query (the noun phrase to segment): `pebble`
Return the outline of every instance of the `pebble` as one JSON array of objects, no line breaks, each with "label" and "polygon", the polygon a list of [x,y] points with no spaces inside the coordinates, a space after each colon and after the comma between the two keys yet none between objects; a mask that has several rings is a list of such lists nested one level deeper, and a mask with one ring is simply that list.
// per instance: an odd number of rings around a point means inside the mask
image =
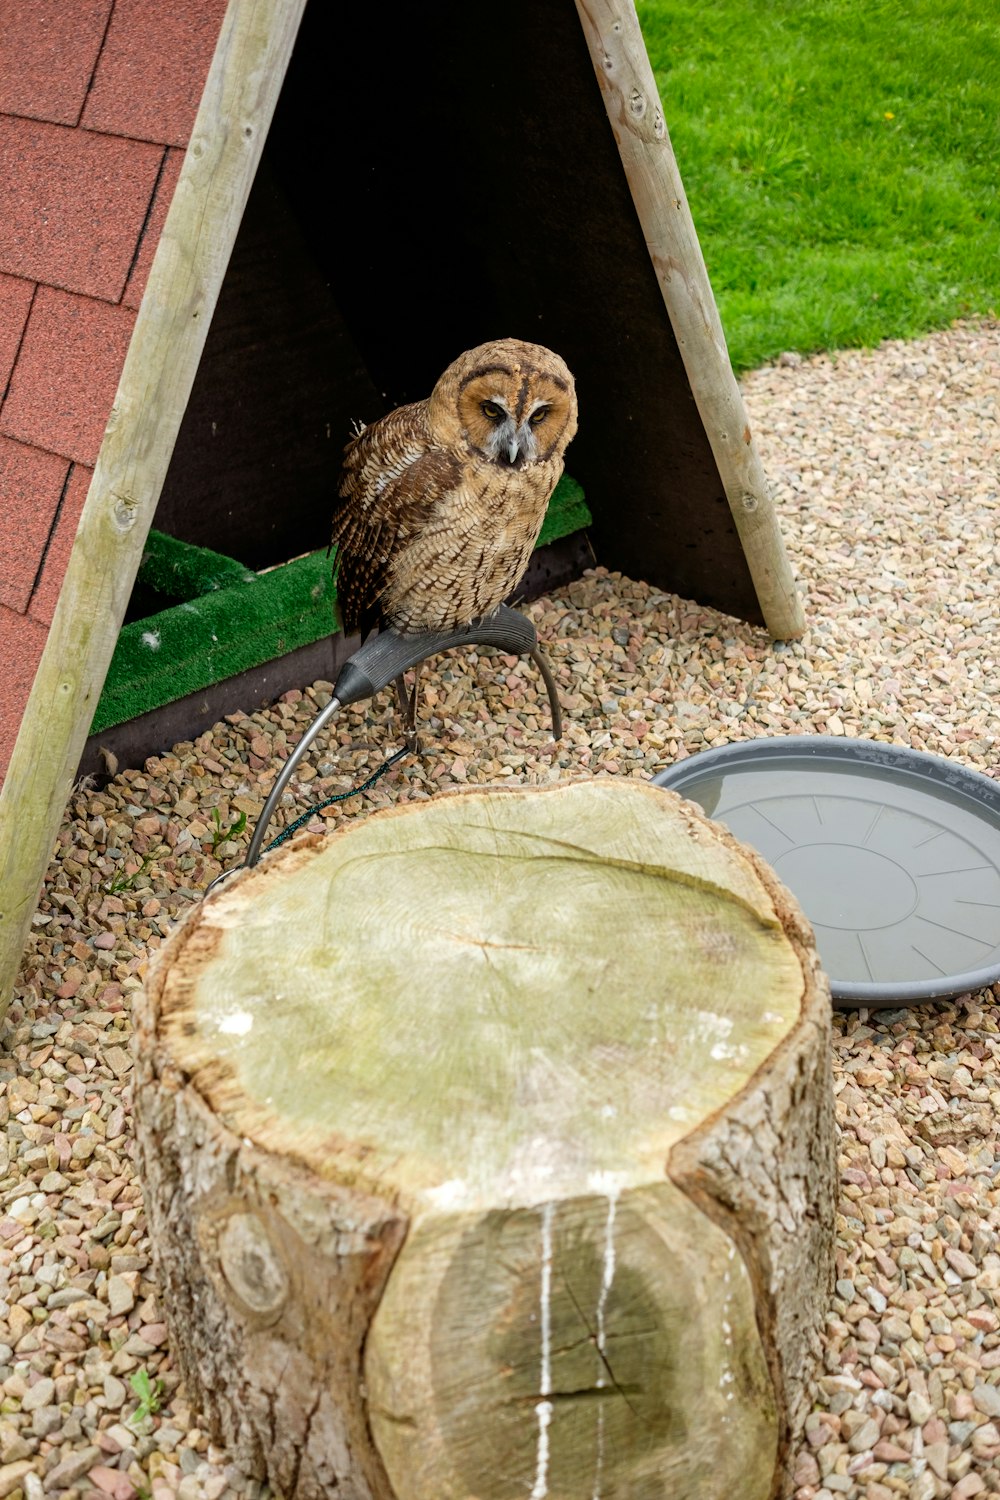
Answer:
[{"label": "pebble", "polygon": [[916,1390],[911,1390],[906,1399],[906,1404],[911,1420],[915,1426],[923,1426],[930,1418],[933,1413],[934,1409],[926,1395]]},{"label": "pebble", "polygon": [[880,1430],[878,1422],[873,1418],[867,1418],[850,1439],[848,1445],[849,1452],[856,1454],[872,1448],[878,1439]]},{"label": "pebble", "polygon": [[135,1305],[135,1290],[123,1274],[110,1276],[107,1284],[108,1304],[112,1315],[118,1315],[129,1312]]},{"label": "pebble", "polygon": [[[404,760],[369,791],[319,814],[325,827],[453,787],[614,774],[643,777],[706,746],[768,734],[833,733],[913,746],[996,775],[1000,665],[996,650],[1000,328],[987,321],[872,350],[788,359],[744,377],[743,388],[809,624],[801,641],[772,644],[761,629],[601,568],[527,606],[558,680],[566,727],[561,745],[551,743],[545,698],[531,663],[469,650],[426,667],[420,729],[428,754]],[[330,683],[314,683],[265,710],[239,713],[134,768],[74,789],[45,882],[0,1055],[0,1355],[0,1497],[21,1490],[25,1500],[68,1489],[80,1497],[151,1495],[156,1500],[258,1500],[270,1494],[206,1440],[171,1359],[132,1154],[130,1007],[151,955],[220,869],[239,863],[281,759],[330,696]],[[1000,1500],[1000,1318],[1000,992],[985,991],[908,1009],[835,1013],[833,1066],[840,1155],[836,1285],[811,1412],[787,1463],[804,1500]],[[347,710],[319,741],[270,830],[366,778],[398,741],[389,693]],[[159,1410],[133,1431],[137,1401],[128,1379],[140,1369],[163,1384]],[[213,847],[213,830],[233,828],[245,811],[249,826]]]},{"label": "pebble", "polygon": [[978,1267],[972,1257],[962,1250],[950,1246],[945,1252],[945,1259],[962,1279],[974,1279],[978,1273]]},{"label": "pebble", "polygon": [[31,1470],[32,1466],[28,1460],[21,1460],[16,1462],[3,1465],[0,1469],[0,1497],[9,1496],[22,1485],[25,1475]]},{"label": "pebble", "polygon": [[972,1398],[976,1409],[989,1417],[995,1417],[1000,1416],[1000,1389],[993,1385],[980,1383],[975,1385],[972,1394]]},{"label": "pebble", "polygon": [[33,1411],[50,1403],[55,1391],[54,1381],[50,1378],[43,1378],[28,1389],[21,1402],[22,1410],[27,1411]]},{"label": "pebble", "polygon": [[974,1496],[982,1493],[986,1488],[985,1482],[980,1475],[970,1472],[950,1490],[950,1500],[970,1500]]},{"label": "pebble", "polygon": [[125,1384],[114,1376],[109,1374],[105,1378],[103,1384],[103,1394],[106,1407],[111,1411],[117,1411],[123,1406],[128,1396]]},{"label": "pebble", "polygon": [[99,1461],[100,1451],[96,1446],[86,1446],[70,1454],[48,1471],[46,1478],[48,1487],[54,1490],[71,1486]]}]

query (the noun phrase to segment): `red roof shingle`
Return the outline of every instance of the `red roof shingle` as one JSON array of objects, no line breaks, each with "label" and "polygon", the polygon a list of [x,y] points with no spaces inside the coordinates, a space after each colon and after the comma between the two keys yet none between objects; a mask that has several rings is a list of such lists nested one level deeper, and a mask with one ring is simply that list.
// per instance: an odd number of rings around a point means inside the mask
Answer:
[{"label": "red roof shingle", "polygon": [[187,144],[226,6],[223,0],[117,0],[82,120],[86,128],[179,146]]},{"label": "red roof shingle", "polygon": [[56,604],[141,300],[225,14],[224,0],[0,0],[0,776],[2,780]]},{"label": "red roof shingle", "polygon": [[178,149],[169,149],[156,188],[153,202],[122,301],[124,305],[138,309],[145,288],[153,258],[162,233],[164,222],[176,187],[185,153]]},{"label": "red roof shingle", "polygon": [[29,613],[33,619],[47,626],[51,623],[81,514],[93,474],[92,468],[76,464],[72,469],[62,500],[56,525],[46,553],[41,575],[31,600]]},{"label": "red roof shingle", "polygon": [[3,690],[0,694],[0,778],[6,773],[10,756],[47,634],[47,628],[30,618],[0,604],[0,639],[3,643]]},{"label": "red roof shingle", "polygon": [[26,0],[4,0],[0,7],[0,112],[70,125],[77,124],[102,44],[113,0]]},{"label": "red roof shingle", "polygon": [[112,301],[121,299],[162,161],[162,149],[158,146],[30,120],[0,117],[0,271]]},{"label": "red roof shingle", "polygon": [[6,401],[0,411],[0,433],[83,463],[94,463],[109,416],[136,315],[129,309],[41,286],[37,291]]},{"label": "red roof shingle", "polygon": [[69,469],[68,460],[0,437],[0,603],[20,612],[26,611]]},{"label": "red roof shingle", "polygon": [[35,288],[34,282],[0,274],[0,402],[7,387],[20,344]]}]

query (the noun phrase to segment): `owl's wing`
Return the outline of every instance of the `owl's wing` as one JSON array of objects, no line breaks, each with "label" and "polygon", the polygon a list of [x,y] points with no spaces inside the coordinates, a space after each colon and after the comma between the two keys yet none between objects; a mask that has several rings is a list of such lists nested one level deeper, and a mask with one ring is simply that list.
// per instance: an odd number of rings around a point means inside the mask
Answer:
[{"label": "owl's wing", "polygon": [[335,576],[344,632],[360,630],[363,634],[382,619],[382,600],[393,555],[426,525],[441,498],[461,481],[461,466],[456,456],[431,444],[426,423],[426,401],[397,409],[365,429],[346,446],[339,488],[340,503],[333,517],[332,540],[336,547]]}]

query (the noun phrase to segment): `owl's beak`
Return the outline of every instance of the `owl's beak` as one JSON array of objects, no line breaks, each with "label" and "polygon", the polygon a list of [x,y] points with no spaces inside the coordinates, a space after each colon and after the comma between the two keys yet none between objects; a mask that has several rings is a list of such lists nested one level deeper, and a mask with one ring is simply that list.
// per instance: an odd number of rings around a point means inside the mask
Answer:
[{"label": "owl's beak", "polygon": [[513,465],[516,461],[519,455],[519,444],[516,438],[509,440],[508,447],[509,462]]}]

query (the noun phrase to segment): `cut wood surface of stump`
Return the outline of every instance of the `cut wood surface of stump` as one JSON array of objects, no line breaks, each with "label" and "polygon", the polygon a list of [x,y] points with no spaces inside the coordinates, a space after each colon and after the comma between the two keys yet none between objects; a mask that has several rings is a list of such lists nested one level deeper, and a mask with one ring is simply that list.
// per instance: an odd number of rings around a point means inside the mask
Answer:
[{"label": "cut wood surface of stump", "polygon": [[328,837],[306,836],[213,894],[161,950],[139,1007],[137,1108],[141,1159],[162,1290],[178,1362],[208,1422],[238,1460],[287,1496],[387,1500],[759,1500],[780,1493],[787,1440],[803,1412],[831,1277],[834,1168],[828,994],[805,919],[760,859],[678,797],[648,784],[597,779],[549,787],[460,793],[371,815]]}]

